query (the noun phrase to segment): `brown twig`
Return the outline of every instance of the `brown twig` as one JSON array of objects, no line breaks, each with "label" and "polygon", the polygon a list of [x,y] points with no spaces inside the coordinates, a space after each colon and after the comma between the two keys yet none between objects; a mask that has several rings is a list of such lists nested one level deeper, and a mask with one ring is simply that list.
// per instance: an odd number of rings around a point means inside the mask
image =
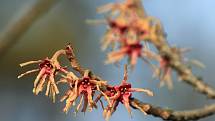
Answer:
[{"label": "brown twig", "polygon": [[[214,114],[215,112],[215,104],[212,104],[208,106],[206,106],[202,108],[185,111],[176,111],[159,107],[157,107],[147,103],[144,103],[135,98],[131,98],[130,101],[130,106],[141,111],[153,116],[162,118],[164,120],[182,121],[187,120],[185,121],[191,120],[195,120],[209,116]],[[72,57],[67,56],[71,63],[71,66],[77,71],[81,74],[81,73],[86,70],[82,68],[79,63],[75,56],[74,52],[72,49],[72,54],[69,55]],[[92,72],[92,76],[93,76],[99,80],[104,80],[99,77],[95,75]],[[69,59],[69,58],[73,58],[74,59]],[[106,87],[102,87],[100,88],[104,88]],[[69,46],[71,46],[70,44]]]},{"label": "brown twig", "polygon": [[32,24],[44,14],[52,8],[59,0],[39,0],[34,4],[27,10],[25,10],[26,12],[22,14],[19,18],[14,21],[14,20],[9,23],[7,27],[1,32],[0,39],[0,57],[11,47],[17,43],[17,42],[24,33],[30,28]]},{"label": "brown twig", "polygon": [[76,71],[77,71],[82,75],[84,75],[86,69],[85,69],[82,67],[81,66],[78,61],[74,53],[74,50],[72,46],[70,45],[72,44],[68,44],[66,48],[66,54],[67,58],[70,62],[71,67]]},{"label": "brown twig", "polygon": [[193,74],[191,69],[184,64],[181,60],[180,54],[172,50],[171,46],[166,42],[164,38],[159,35],[158,34],[158,38],[154,40],[149,41],[156,47],[159,52],[161,56],[168,58],[170,66],[177,72],[181,80],[182,80],[188,84],[190,84],[192,86],[199,92],[206,95],[208,98],[215,99],[215,89],[206,84],[207,83],[203,82],[204,81]]},{"label": "brown twig", "polygon": [[[68,44],[66,48],[66,54],[67,58],[70,62],[71,67],[76,71],[77,71],[83,76],[86,70],[89,70],[84,68],[79,64],[79,63],[75,55],[74,50],[71,44]],[[90,75],[93,79],[98,80],[102,80],[100,77],[93,74],[91,70],[90,72]]]},{"label": "brown twig", "polygon": [[[153,116],[162,118],[164,120],[181,121],[197,120],[201,118],[207,117],[213,115],[215,112],[215,104],[213,104],[206,106],[202,108],[190,110],[184,111],[176,111],[159,107],[154,106],[150,104],[144,103],[134,98],[132,98],[130,102],[131,106],[136,109],[144,109],[147,114],[153,115]],[[145,110],[146,109],[148,110]]]}]

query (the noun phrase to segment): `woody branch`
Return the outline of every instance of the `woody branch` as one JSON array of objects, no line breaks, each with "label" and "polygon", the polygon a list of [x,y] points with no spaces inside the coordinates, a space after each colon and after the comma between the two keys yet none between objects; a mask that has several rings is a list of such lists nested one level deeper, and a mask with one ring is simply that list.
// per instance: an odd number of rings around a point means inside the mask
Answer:
[{"label": "woody branch", "polygon": [[[195,120],[209,116],[214,114],[215,112],[215,104],[213,104],[197,109],[181,111],[176,111],[172,109],[167,109],[156,106],[153,105],[148,103],[144,103],[139,100],[135,98],[131,98],[130,102],[130,106],[141,111],[143,111],[150,115],[152,115],[156,117],[159,117],[165,120],[172,120],[176,121],[187,120]],[[73,54],[68,55],[67,58],[70,60],[72,68],[73,68],[79,72],[80,74],[85,70],[79,63],[76,57],[75,56],[74,51],[71,51]],[[99,77],[91,73],[93,77],[97,78],[99,80],[104,80]],[[72,48],[71,45],[66,46]],[[68,58],[73,58],[73,60],[72,60]],[[103,88],[105,87],[100,87]]]}]

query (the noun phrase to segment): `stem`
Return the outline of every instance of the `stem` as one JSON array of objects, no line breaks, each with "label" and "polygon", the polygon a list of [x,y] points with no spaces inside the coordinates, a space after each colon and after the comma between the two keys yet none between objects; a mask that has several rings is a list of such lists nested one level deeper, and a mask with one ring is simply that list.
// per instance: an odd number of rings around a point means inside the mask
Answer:
[{"label": "stem", "polygon": [[157,107],[147,103],[144,103],[135,98],[131,98],[130,103],[130,104],[133,108],[141,110],[141,109],[145,111],[147,114],[162,118],[164,120],[182,121],[196,120],[213,115],[215,112],[215,104],[213,104],[206,106],[205,107],[191,110],[181,111],[176,111],[159,107]]},{"label": "stem", "polygon": [[[200,108],[191,110],[179,111],[175,111],[170,109],[160,108],[162,107],[153,106],[153,105],[148,103],[144,103],[135,98],[130,98],[130,106],[135,109],[137,109],[143,112],[153,116],[162,118],[164,120],[184,121],[184,120],[188,121],[189,120],[195,120],[210,116],[214,114],[215,112],[215,104],[213,104]],[[81,73],[82,71],[86,71],[81,67],[75,56],[74,52],[72,52],[73,54],[73,59],[70,59],[70,61],[75,61],[77,62],[72,62],[70,63],[75,63],[75,65],[70,65],[72,66],[76,66],[74,67],[78,70],[75,70]],[[97,76],[92,73],[91,72],[91,76],[97,78],[98,81],[101,81],[104,80]],[[106,89],[107,88],[103,85],[104,86],[98,88],[102,89]],[[67,45],[70,46],[72,45]]]}]

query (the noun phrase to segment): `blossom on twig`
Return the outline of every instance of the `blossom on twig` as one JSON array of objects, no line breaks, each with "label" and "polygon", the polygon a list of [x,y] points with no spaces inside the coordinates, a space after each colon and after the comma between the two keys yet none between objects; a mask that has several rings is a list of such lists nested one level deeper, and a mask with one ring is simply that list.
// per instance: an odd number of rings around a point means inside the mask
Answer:
[{"label": "blossom on twig", "polygon": [[93,98],[94,96],[96,91],[99,91],[98,87],[106,84],[106,82],[102,81],[98,81],[91,78],[89,75],[90,72],[88,71],[87,70],[82,78],[77,78],[73,73],[71,77],[71,74],[66,76],[65,81],[65,82],[69,83],[70,87],[70,88],[65,95],[61,98],[61,102],[65,100],[66,98],[66,105],[63,110],[63,111],[67,113],[73,104],[75,104],[76,98],[77,100],[79,96],[80,97],[80,101],[77,107],[76,108],[75,112],[76,114],[79,110],[84,100],[83,109],[82,107],[82,112],[86,112],[86,110],[89,104],[89,111],[92,111],[93,108],[97,108],[97,106],[95,102],[94,103]]},{"label": "blossom on twig", "polygon": [[110,46],[111,45],[112,45],[112,49],[110,53],[108,53],[106,63],[114,63],[119,61],[127,56],[129,60],[129,65],[130,63],[133,68],[135,64],[136,65],[138,57],[139,58],[141,58],[146,62],[149,63],[149,61],[145,61],[146,60],[151,59],[152,55],[156,54],[150,50],[147,41],[155,38],[153,37],[157,35],[157,31],[155,31],[155,27],[154,18],[150,16],[139,16],[138,11],[136,10],[140,9],[140,7],[135,0],[126,0],[125,2],[121,3],[113,4],[109,4],[105,6],[99,8],[99,11],[108,12],[108,11],[113,12],[119,12],[115,15],[116,14],[108,14],[106,19],[108,27],[107,31],[104,35],[102,42],[102,49],[104,50]]},{"label": "blossom on twig", "polygon": [[[168,56],[158,56],[157,58],[159,59],[157,59],[159,62],[159,67],[156,68],[154,74],[154,76],[158,77],[160,81],[160,86],[164,86],[166,84],[169,89],[172,89],[173,87],[172,80],[173,82],[172,77],[172,69],[170,60]],[[180,48],[172,47],[171,49],[173,53],[175,53],[180,56],[179,57],[180,61],[184,63],[190,65],[188,64],[193,64],[198,67],[203,68],[205,67],[200,61],[191,59],[191,60],[184,57],[183,54],[191,50],[188,48]],[[179,74],[179,80],[181,80],[181,76]]]},{"label": "blossom on twig", "polygon": [[31,61],[20,64],[21,67],[31,64],[35,64],[35,63],[39,64],[39,69],[35,69],[28,71],[24,73],[17,77],[20,78],[22,78],[21,77],[34,72],[39,72],[35,80],[34,81],[34,85],[33,92],[36,96],[37,95],[43,90],[45,85],[47,85],[45,96],[50,96],[52,99],[54,103],[55,101],[55,95],[59,93],[58,87],[57,87],[55,79],[56,74],[60,72],[64,73],[68,73],[66,69],[60,65],[57,59],[59,55],[64,54],[63,51],[59,51],[55,53],[51,59],[47,58],[43,59],[45,60]]},{"label": "blossom on twig", "polygon": [[120,85],[117,85],[112,87],[108,87],[106,92],[105,93],[109,98],[111,102],[104,110],[103,115],[105,119],[105,120],[109,120],[110,117],[116,109],[120,101],[125,106],[129,113],[130,114],[131,114],[130,103],[130,99],[132,95],[133,92],[145,92],[147,95],[152,96],[153,96],[153,92],[147,89],[137,88],[132,88],[132,85],[129,83],[127,83],[127,66],[125,66],[124,79],[122,81]]},{"label": "blossom on twig", "polygon": [[166,57],[160,57],[159,66],[155,71],[155,76],[159,78],[160,80],[160,87],[164,86],[165,82],[166,83],[168,88],[171,89],[173,88],[172,79],[172,70],[170,66],[169,65],[169,59]]}]

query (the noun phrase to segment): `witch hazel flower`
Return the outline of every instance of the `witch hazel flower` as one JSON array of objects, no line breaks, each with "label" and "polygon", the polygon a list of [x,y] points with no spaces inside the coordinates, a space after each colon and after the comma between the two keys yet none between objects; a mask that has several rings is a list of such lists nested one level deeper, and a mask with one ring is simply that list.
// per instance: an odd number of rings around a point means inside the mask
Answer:
[{"label": "witch hazel flower", "polygon": [[[92,111],[93,108],[97,108],[97,106],[95,102],[94,103],[93,98],[94,96],[96,91],[100,91],[99,87],[103,85],[103,86],[107,84],[106,83],[105,81],[99,81],[92,79],[89,75],[90,72],[88,71],[87,70],[82,78],[70,78],[70,76],[67,76],[67,83],[69,83],[70,87],[70,88],[66,93],[61,99],[61,101],[62,103],[65,99],[66,101],[66,105],[63,110],[66,114],[72,106],[75,105],[75,101],[80,97],[80,101],[75,110],[75,114],[78,112],[83,102],[83,107],[81,111],[84,112],[86,112],[87,108],[88,107],[89,111]],[[89,105],[89,108],[88,106]]]},{"label": "witch hazel flower", "polygon": [[[111,43],[114,44],[114,42],[123,40],[123,35],[126,35],[126,32],[132,28],[134,22],[139,24],[139,22],[136,22],[136,21],[141,19],[142,15],[141,17],[136,14],[138,14],[137,9],[140,9],[141,7],[137,1],[133,0],[126,0],[125,2],[121,3],[117,3],[113,4],[111,3],[98,8],[98,12],[101,13],[107,13],[106,22],[108,26],[109,27],[104,36],[102,43],[102,49],[105,50]],[[107,14],[110,13],[115,13],[116,11],[116,14]],[[143,31],[142,31],[138,33],[143,33]],[[144,18],[146,17],[145,15]],[[149,21],[148,23],[150,23]]]},{"label": "witch hazel flower", "polygon": [[[161,82],[160,81],[160,86],[162,86],[166,84],[169,89],[172,89],[173,88],[172,79],[172,68],[173,68],[170,63],[170,59],[166,56],[159,56],[159,66],[156,70],[154,76],[158,77],[159,78]],[[177,56],[178,54],[178,57],[183,63],[189,65],[187,66],[191,66],[190,64],[194,65],[200,68],[204,68],[205,66],[204,64],[197,60],[189,59],[184,57],[183,54],[190,51],[190,49],[188,48],[182,48],[172,47],[171,50],[174,54],[175,52]],[[191,73],[190,70],[186,70],[188,71],[184,71],[187,73]],[[181,80],[181,75],[179,75],[178,79]]]},{"label": "witch hazel flower", "polygon": [[20,64],[21,67],[26,66],[32,64],[38,64],[39,68],[38,69],[34,69],[26,72],[18,76],[18,78],[20,78],[26,75],[31,73],[38,72],[38,74],[35,80],[34,81],[33,93],[36,95],[43,91],[45,84],[46,86],[46,90],[45,94],[46,96],[50,96],[50,99],[51,97],[54,103],[55,101],[55,95],[60,93],[59,92],[58,87],[57,87],[55,79],[56,74],[60,72],[63,73],[68,73],[68,72],[65,67],[62,67],[59,63],[57,59],[61,54],[64,54],[64,51],[59,51],[55,53],[51,59],[48,58],[48,57],[42,60],[35,61],[31,61]]},{"label": "witch hazel flower", "polygon": [[142,45],[140,43],[137,43],[133,44],[129,44],[124,46],[119,49],[119,50],[108,53],[107,58],[107,59],[106,63],[113,63],[118,62],[126,56],[128,56],[130,60],[130,63],[133,67],[136,63],[139,56],[140,57],[142,53]]},{"label": "witch hazel flower", "polygon": [[108,28],[102,40],[102,50],[108,49],[107,48],[111,45],[116,45],[116,43],[123,43],[127,42],[125,40],[130,38],[131,37],[136,39],[136,41],[145,40],[149,39],[150,33],[152,26],[152,21],[151,17],[140,18],[134,17],[133,17],[129,19],[126,18],[121,16],[119,16],[115,18],[107,18],[107,22]]},{"label": "witch hazel flower", "polygon": [[119,17],[115,19],[109,19],[109,18],[107,19],[108,27],[108,28],[102,39],[102,50],[106,50],[110,45],[114,46],[117,44],[115,43],[123,42],[124,39],[123,39],[127,32],[129,28],[129,21],[126,20],[126,19]]},{"label": "witch hazel flower", "polygon": [[[161,87],[165,85],[166,84],[168,88],[169,89],[173,89],[172,71],[172,66],[171,68],[170,60],[168,56],[162,56],[160,55],[157,60],[158,60],[159,64],[159,65],[158,69],[157,67],[154,73],[154,77],[158,77],[160,81],[160,82],[159,86]],[[190,49],[180,48],[181,49],[174,47],[171,48],[172,52],[176,53],[178,54],[176,55],[180,55],[179,59],[180,58],[182,62],[186,62],[184,60],[183,54],[182,56],[183,53],[188,51]],[[180,80],[180,77],[179,78]]]},{"label": "witch hazel flower", "polygon": [[167,86],[170,90],[171,89],[173,88],[172,79],[172,68],[170,66],[170,62],[168,58],[168,57],[163,56],[165,57],[160,57],[159,60],[159,66],[155,71],[154,76],[159,78],[160,82],[160,87],[164,86],[164,84],[167,84]]},{"label": "witch hazel flower", "polygon": [[[172,71],[172,66],[171,68],[170,60],[168,56],[162,56],[160,55],[158,59],[159,65],[159,66],[155,71],[155,72],[154,76],[158,77],[160,81],[160,87],[164,86],[166,84],[168,88],[169,89],[173,89]],[[183,58],[182,54],[185,49],[183,49],[173,48],[175,47],[171,48],[172,52],[177,53],[177,55],[180,55],[180,58],[183,62]]]},{"label": "witch hazel flower", "polygon": [[[149,63],[148,59],[152,59],[150,55],[154,55],[154,52],[151,51],[148,45],[148,42],[154,34],[152,33],[154,28],[153,18],[149,16],[144,16],[144,17],[136,15],[136,10],[132,12],[129,12],[125,15],[120,13],[116,15],[111,15],[107,17],[108,28],[104,36],[102,43],[102,48],[103,50],[107,49],[110,45],[114,45],[112,47],[112,51],[107,55],[107,59],[106,63],[113,63],[118,62],[122,59],[127,56],[129,58],[129,62],[133,68],[135,64],[136,66],[137,60],[138,58],[142,58],[145,62]],[[128,0],[121,4],[116,4],[112,5],[110,4],[105,7],[104,8],[112,6],[114,9],[119,7],[121,9],[117,9],[116,10],[122,11],[125,10],[125,11],[130,9],[137,8],[138,8],[138,6],[136,2],[132,0]],[[120,7],[125,8],[127,9],[122,9]],[[111,8],[110,11],[112,10]]]},{"label": "witch hazel flower", "polygon": [[[107,88],[107,92],[106,90],[105,94],[110,97],[109,98],[111,103],[104,109],[103,115],[105,119],[105,120],[109,120],[110,116],[114,113],[117,108],[118,104],[121,103],[125,106],[131,116],[130,100],[133,92],[143,92],[147,94],[149,96],[153,96],[153,92],[147,89],[139,88],[132,88],[132,86],[131,84],[127,82],[127,66],[125,66],[124,79],[122,81],[120,85],[118,85],[111,87]],[[142,111],[146,114],[143,110]]]},{"label": "witch hazel flower", "polygon": [[104,62],[108,64],[111,63],[115,63],[121,61],[123,58],[128,57],[129,63],[130,64],[132,68],[136,65],[138,59],[144,59],[142,60],[151,66],[152,65],[149,60],[156,60],[157,58],[157,54],[153,52],[147,47],[142,45],[143,44],[139,41],[135,41],[137,42],[128,43],[123,46],[120,47],[119,50],[111,51],[113,52],[108,53],[106,62]]},{"label": "witch hazel flower", "polygon": [[[144,21],[138,21],[140,22],[131,24],[130,28],[127,28],[126,34],[125,32],[124,35],[119,38],[120,39],[119,43],[119,47],[116,47],[118,48],[113,50],[107,55],[107,59],[106,63],[112,63],[119,62],[119,61],[127,56],[129,59],[130,64],[133,68],[135,64],[136,66],[137,60],[138,58],[142,58],[145,62],[149,63],[150,62],[145,60],[151,59],[155,59],[157,55],[152,51],[150,49],[147,42],[143,43],[142,40],[143,39],[148,39],[150,35],[149,32],[151,32],[147,29],[150,29],[148,23]],[[146,25],[146,27],[139,26],[137,25]]]}]

